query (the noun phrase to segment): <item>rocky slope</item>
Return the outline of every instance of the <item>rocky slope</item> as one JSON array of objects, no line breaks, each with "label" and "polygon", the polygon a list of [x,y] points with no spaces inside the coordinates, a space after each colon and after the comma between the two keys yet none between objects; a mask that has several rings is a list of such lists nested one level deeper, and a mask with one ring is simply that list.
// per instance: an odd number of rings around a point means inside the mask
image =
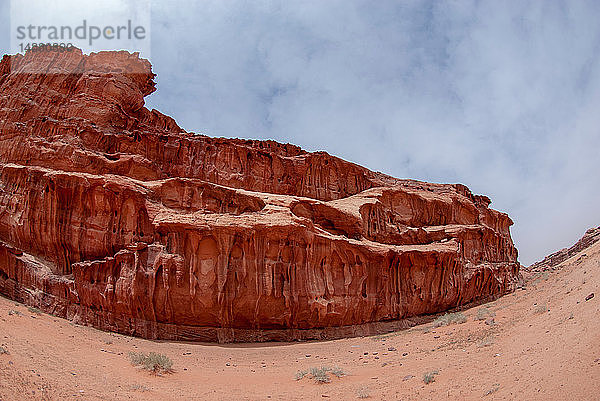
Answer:
[{"label": "rocky slope", "polygon": [[220,341],[276,340],[318,338],[363,334],[385,329],[383,323],[437,312],[485,298],[498,296],[513,289],[520,270],[509,229],[512,222],[507,215],[489,208],[489,198],[471,193],[465,186],[428,183],[391,178],[321,152],[309,153],[293,145],[273,142],[214,138],[183,132],[172,118],[144,107],[144,97],[155,90],[150,63],[126,52],[104,52],[87,56],[76,50],[62,53],[43,52],[3,57],[0,68],[0,293],[58,316],[104,329],[150,338]]},{"label": "rocky slope", "polygon": [[562,249],[547,256],[541,261],[537,262],[526,268],[527,272],[539,272],[547,270],[552,270],[561,263],[593,245],[600,240],[600,227],[589,229],[579,241],[569,248]]}]

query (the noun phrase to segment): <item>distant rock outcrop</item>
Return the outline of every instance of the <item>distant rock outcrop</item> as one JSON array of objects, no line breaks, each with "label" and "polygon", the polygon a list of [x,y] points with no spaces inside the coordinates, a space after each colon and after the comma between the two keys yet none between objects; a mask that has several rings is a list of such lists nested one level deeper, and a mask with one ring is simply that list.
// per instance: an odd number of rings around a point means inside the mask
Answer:
[{"label": "distant rock outcrop", "polygon": [[77,50],[65,53],[43,52],[4,57],[0,65],[0,293],[78,323],[148,338],[220,341],[250,341],[322,338],[375,332],[385,322],[434,313],[513,290],[520,269],[510,233],[511,219],[505,214],[489,208],[490,199],[472,193],[463,185],[434,184],[391,178],[321,152],[309,153],[293,145],[264,141],[214,138],[184,132],[172,118],[144,107],[144,97],[156,90],[149,62],[126,52],[103,52],[86,56]]},{"label": "distant rock outcrop", "polygon": [[545,270],[552,269],[561,263],[584,250],[591,246],[600,240],[600,227],[588,229],[583,237],[574,245],[569,248],[565,248],[549,255],[542,260],[524,269],[530,272],[540,272]]}]

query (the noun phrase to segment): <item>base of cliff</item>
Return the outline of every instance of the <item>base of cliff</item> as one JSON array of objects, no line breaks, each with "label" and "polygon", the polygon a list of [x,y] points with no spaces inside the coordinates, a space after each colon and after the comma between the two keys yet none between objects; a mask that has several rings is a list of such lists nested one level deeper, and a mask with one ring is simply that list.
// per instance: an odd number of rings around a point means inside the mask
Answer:
[{"label": "base of cliff", "polygon": [[[600,242],[596,242],[547,270],[537,272],[516,291],[492,302],[462,312],[467,319],[465,323],[439,327],[428,323],[392,333],[322,342],[243,344],[224,345],[181,342],[150,341],[101,331],[50,316],[0,297],[0,346],[7,352],[0,354],[0,400],[61,400],[65,399],[106,400],[175,400],[182,399],[215,400],[233,399],[248,400],[279,399],[293,400],[316,399],[356,399],[368,395],[369,399],[435,400],[440,399],[517,399],[540,400],[557,399],[594,400],[600,390],[600,268]],[[159,352],[174,360],[173,374],[157,377],[130,365],[128,352]],[[331,375],[331,383],[317,384],[307,377],[295,381],[297,372],[320,366],[339,367],[349,374],[340,378]],[[482,308],[494,315],[492,320],[476,320]],[[425,385],[424,374],[433,374],[435,381]]]},{"label": "base of cliff", "polygon": [[[433,320],[441,314],[422,315],[400,319],[352,325],[305,329],[253,329],[176,325],[117,316],[103,313],[81,305],[67,303],[53,295],[23,287],[14,281],[0,279],[0,293],[11,295],[11,300],[28,307],[70,321],[74,324],[93,327],[100,330],[138,337],[151,340],[227,343],[245,343],[307,341],[325,341],[346,338],[380,335],[407,329]],[[470,303],[454,309],[455,311],[465,309],[497,298],[505,294],[498,294],[490,296],[481,297]]]}]

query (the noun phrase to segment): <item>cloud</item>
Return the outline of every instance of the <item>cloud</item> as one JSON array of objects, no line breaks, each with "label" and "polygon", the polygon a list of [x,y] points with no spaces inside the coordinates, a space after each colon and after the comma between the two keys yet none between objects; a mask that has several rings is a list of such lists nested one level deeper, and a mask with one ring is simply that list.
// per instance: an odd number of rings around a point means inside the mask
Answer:
[{"label": "cloud", "polygon": [[439,182],[461,182],[493,199],[493,207],[508,212],[515,222],[512,232],[524,264],[528,264],[557,249],[572,244],[588,227],[600,225],[600,175],[595,167],[600,141],[600,71],[598,67],[600,51],[600,3],[593,1],[558,2],[428,1],[411,2],[346,0],[289,2],[273,1],[254,2],[213,0],[198,1],[153,1],[152,36],[152,60],[159,90],[148,98],[148,105],[173,116],[185,129],[217,136],[270,139],[297,144],[309,150],[322,150],[390,175]]},{"label": "cloud", "polygon": [[9,53],[10,43],[10,3],[7,1],[0,1],[0,50],[2,51],[2,55]]}]

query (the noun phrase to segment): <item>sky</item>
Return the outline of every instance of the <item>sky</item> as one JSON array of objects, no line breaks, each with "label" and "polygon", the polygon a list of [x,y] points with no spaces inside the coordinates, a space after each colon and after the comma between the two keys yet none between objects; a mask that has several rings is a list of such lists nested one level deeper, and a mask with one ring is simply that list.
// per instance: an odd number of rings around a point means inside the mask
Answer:
[{"label": "sky", "polygon": [[[598,170],[600,147],[600,1],[369,1],[352,0],[286,1],[164,0],[151,3],[151,60],[159,89],[147,98],[147,105],[173,117],[186,130],[213,136],[269,139],[296,144],[310,151],[320,150],[395,177],[445,183],[465,183],[473,192],[490,196],[494,208],[508,213],[515,222],[511,232],[525,266],[577,241],[589,227],[600,226],[600,174]],[[0,0],[0,49],[4,55],[10,48],[10,1]]]}]

